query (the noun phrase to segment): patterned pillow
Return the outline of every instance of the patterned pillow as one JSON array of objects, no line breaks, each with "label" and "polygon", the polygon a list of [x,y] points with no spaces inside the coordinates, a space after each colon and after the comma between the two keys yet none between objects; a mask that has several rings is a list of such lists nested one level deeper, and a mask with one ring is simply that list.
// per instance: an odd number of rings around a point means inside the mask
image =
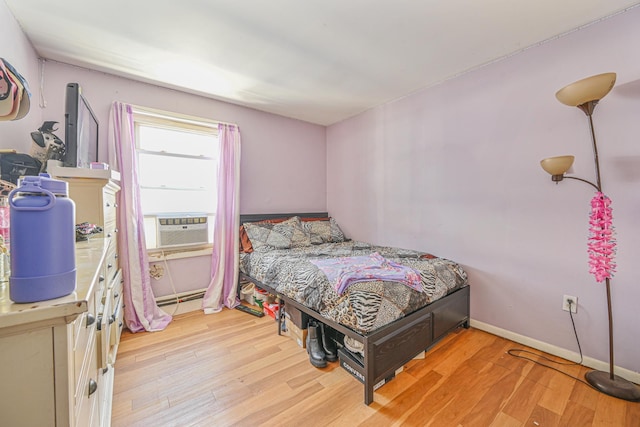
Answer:
[{"label": "patterned pillow", "polygon": [[344,235],[334,218],[330,218],[328,221],[303,222],[302,226],[305,232],[308,234],[311,244],[319,244],[331,242],[342,242],[346,240]]},{"label": "patterned pillow", "polygon": [[[239,230],[240,248],[241,252],[249,253],[253,252],[253,248],[251,244],[250,240],[245,230],[244,225],[241,225]],[[253,222],[253,224],[274,223],[279,223],[291,218],[292,217],[282,217],[280,218],[267,219],[261,221]],[[306,221],[329,221],[329,217],[299,217],[303,225]]]},{"label": "patterned pillow", "polygon": [[311,245],[309,236],[303,230],[299,217],[293,217],[285,221],[278,223],[248,223],[244,224],[246,232],[249,238],[254,251],[266,251],[274,249],[285,249]]}]

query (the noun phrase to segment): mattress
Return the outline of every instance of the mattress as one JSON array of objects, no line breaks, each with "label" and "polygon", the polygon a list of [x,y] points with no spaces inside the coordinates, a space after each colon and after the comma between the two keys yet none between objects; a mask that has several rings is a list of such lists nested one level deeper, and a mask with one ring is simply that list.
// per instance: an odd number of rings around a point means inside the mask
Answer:
[{"label": "mattress", "polygon": [[[286,248],[270,247],[266,250],[240,254],[240,272],[275,289],[278,293],[294,300],[330,319],[364,335],[419,309],[468,284],[467,274],[458,263],[423,252],[375,245],[357,241],[341,241]],[[337,292],[334,284],[329,281],[326,274],[310,261],[334,258],[360,257],[376,253],[394,263],[411,268],[420,274],[423,289],[414,289],[400,282],[385,280],[369,280],[353,283],[342,293]]]}]

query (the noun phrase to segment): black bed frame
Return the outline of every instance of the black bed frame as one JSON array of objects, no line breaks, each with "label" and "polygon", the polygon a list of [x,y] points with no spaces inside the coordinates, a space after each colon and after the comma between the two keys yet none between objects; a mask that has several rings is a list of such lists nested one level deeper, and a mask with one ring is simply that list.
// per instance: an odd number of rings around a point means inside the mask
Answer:
[{"label": "black bed frame", "polygon": [[[364,403],[368,405],[374,401],[374,390],[394,376],[396,371],[420,353],[429,349],[450,332],[461,326],[468,329],[470,317],[470,286],[465,286],[418,310],[385,326],[366,334],[362,334],[324,317],[319,313],[286,296],[278,294],[274,286],[259,281],[240,273],[240,280],[247,280],[277,296],[284,305],[293,307],[339,332],[363,344],[364,348],[363,362],[348,358],[345,353],[340,353],[340,365],[364,383]],[[288,217],[296,215],[302,217],[328,217],[327,212],[319,213],[267,214],[240,215],[241,223],[268,219]],[[280,330],[280,321],[278,321],[278,334]]]}]

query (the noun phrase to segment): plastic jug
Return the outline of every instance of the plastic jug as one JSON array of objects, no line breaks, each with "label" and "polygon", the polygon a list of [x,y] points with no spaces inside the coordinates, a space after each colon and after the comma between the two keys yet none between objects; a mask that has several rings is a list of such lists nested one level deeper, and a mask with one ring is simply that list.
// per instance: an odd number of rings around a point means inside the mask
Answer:
[{"label": "plastic jug", "polygon": [[10,299],[17,303],[35,302],[56,298],[70,294],[75,290],[76,282],[75,243],[75,204],[68,196],[68,183],[53,179],[46,173],[38,176],[27,176],[18,181],[18,187],[9,194],[11,253]]},{"label": "plastic jug", "polygon": [[7,197],[0,197],[0,235],[1,239],[0,248],[0,290],[8,283],[10,271],[10,267],[9,263],[10,257],[10,209]]}]

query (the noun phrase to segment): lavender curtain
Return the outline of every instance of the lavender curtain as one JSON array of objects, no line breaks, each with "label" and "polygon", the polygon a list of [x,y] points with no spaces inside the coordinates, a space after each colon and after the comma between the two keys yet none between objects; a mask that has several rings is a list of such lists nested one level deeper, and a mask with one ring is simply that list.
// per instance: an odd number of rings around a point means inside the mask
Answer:
[{"label": "lavender curtain", "polygon": [[137,159],[135,149],[135,138],[132,106],[114,101],[109,117],[108,152],[110,165],[121,172],[121,177],[118,207],[118,230],[119,259],[123,271],[124,281],[123,295],[125,306],[124,318],[128,329],[134,332],[143,331],[155,331],[164,329],[173,318],[157,307],[151,286],[148,271],[148,261],[143,224],[143,216],[140,201],[140,195],[137,171]]},{"label": "lavender curtain", "polygon": [[223,307],[232,308],[239,304],[236,289],[238,277],[239,247],[239,195],[240,173],[240,134],[238,126],[227,124],[219,124],[218,128],[219,144],[219,163],[217,177],[217,208],[216,212],[211,270],[211,279],[203,300],[203,310],[207,314],[221,311]]}]

